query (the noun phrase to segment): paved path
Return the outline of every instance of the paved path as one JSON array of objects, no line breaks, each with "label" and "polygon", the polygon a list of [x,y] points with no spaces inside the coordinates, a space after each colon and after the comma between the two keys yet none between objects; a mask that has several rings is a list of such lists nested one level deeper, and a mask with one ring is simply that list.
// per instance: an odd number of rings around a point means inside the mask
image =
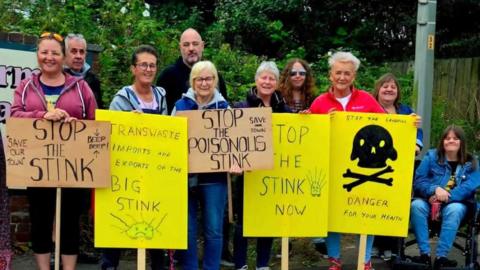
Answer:
[{"label": "paved path", "polygon": [[[308,239],[295,239],[293,242],[293,252],[290,258],[290,269],[295,270],[314,270],[327,270],[328,266],[327,260],[322,258],[315,250]],[[344,270],[355,270],[356,266],[357,252],[355,240],[352,238],[348,238],[342,241],[343,245],[342,253],[344,264]],[[13,263],[13,270],[35,270],[35,265],[32,253],[27,254],[15,257]],[[129,258],[131,259],[121,261],[119,270],[136,270],[136,263],[134,258]],[[372,261],[376,270],[384,270],[391,269],[388,263],[379,258],[373,258]],[[77,268],[77,270],[100,270],[99,264],[86,264],[80,263]],[[458,250],[453,250],[451,253],[451,257],[459,262],[463,262],[463,257]],[[276,270],[280,269],[280,259],[276,258],[272,258],[271,263],[272,270]],[[419,253],[415,245],[406,250],[408,255],[416,255]],[[221,270],[231,270],[234,268],[224,268]],[[437,241],[433,241],[433,245],[434,247]],[[251,260],[248,264],[254,264]]]}]

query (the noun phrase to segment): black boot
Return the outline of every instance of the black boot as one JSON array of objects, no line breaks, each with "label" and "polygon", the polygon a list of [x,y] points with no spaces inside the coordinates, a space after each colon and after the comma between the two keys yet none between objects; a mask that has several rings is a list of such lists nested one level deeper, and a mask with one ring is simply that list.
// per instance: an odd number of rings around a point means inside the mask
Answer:
[{"label": "black boot", "polygon": [[457,261],[453,260],[449,260],[448,258],[444,257],[437,257],[434,262],[434,266],[433,269],[436,270],[441,268],[442,267],[456,267],[457,265]]},{"label": "black boot", "polygon": [[424,264],[428,266],[430,266],[432,265],[431,258],[429,254],[421,254],[420,256],[416,256],[412,258],[412,261],[416,263]]}]

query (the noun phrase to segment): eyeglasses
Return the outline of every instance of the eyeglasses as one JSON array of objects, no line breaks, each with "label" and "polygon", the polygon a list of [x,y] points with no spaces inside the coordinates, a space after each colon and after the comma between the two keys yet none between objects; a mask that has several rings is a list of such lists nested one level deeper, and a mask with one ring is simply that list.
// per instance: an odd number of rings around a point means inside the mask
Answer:
[{"label": "eyeglasses", "polygon": [[149,63],[143,62],[141,63],[135,65],[135,66],[140,68],[140,69],[144,71],[148,69],[149,67],[150,69],[151,70],[155,70],[157,67],[157,65],[153,63],[147,64]]},{"label": "eyeglasses", "polygon": [[304,70],[291,70],[289,74],[291,77],[299,75],[300,76],[306,76],[307,72]]},{"label": "eyeglasses", "polygon": [[204,82],[208,83],[212,83],[214,79],[214,77],[213,76],[210,76],[206,77],[200,77],[194,78],[194,81],[198,83],[202,83]]},{"label": "eyeglasses", "polygon": [[63,42],[63,37],[60,35],[56,33],[52,32],[45,32],[41,34],[39,38],[42,39],[54,39],[59,42]]}]

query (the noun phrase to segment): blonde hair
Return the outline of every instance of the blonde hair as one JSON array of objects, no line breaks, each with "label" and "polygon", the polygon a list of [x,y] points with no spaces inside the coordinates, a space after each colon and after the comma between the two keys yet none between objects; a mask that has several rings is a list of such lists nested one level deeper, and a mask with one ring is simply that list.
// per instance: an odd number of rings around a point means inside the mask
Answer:
[{"label": "blonde hair", "polygon": [[193,85],[194,80],[198,77],[202,71],[206,71],[212,73],[212,74],[214,78],[214,84],[215,88],[217,88],[218,82],[218,74],[217,70],[215,66],[212,62],[208,61],[200,61],[196,63],[195,63],[192,68],[190,74],[189,82],[191,87],[193,88],[194,83]]}]

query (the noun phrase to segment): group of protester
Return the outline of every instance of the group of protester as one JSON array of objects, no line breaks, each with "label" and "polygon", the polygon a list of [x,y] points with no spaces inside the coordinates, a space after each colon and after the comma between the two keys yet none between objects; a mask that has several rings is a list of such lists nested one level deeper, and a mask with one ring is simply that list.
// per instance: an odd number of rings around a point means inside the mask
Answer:
[{"label": "group of protester", "polygon": [[[374,96],[353,86],[361,62],[350,52],[335,52],[329,59],[331,85],[326,92],[315,98],[315,81],[309,64],[301,59],[291,59],[281,73],[273,61],[263,61],[254,75],[255,86],[250,89],[244,101],[229,105],[225,83],[212,62],[202,60],[204,42],[197,31],[190,28],[182,33],[179,44],[181,55],[176,62],[163,70],[156,81],[158,66],[158,54],[153,46],[141,45],[134,50],[129,68],[133,76],[132,84],[124,87],[115,94],[109,106],[110,110],[127,111],[165,115],[184,110],[226,109],[231,106],[239,108],[270,107],[277,113],[302,113],[325,114],[335,111],[344,111],[376,113],[413,114],[412,108],[400,103],[400,89],[397,79],[391,74],[382,75],[375,86]],[[40,73],[22,81],[15,91],[11,117],[41,118],[56,121],[74,121],[78,119],[95,119],[95,108],[103,108],[99,81],[85,62],[86,50],[86,40],[79,34],[70,34],[64,39],[56,33],[44,33],[38,38],[37,59]],[[450,126],[444,132],[437,148],[429,151],[416,172],[414,184],[415,198],[412,204],[412,225],[419,244],[421,254],[415,260],[431,264],[427,221],[433,201],[441,203],[442,230],[434,264],[438,266],[453,266],[455,262],[446,258],[466,209],[464,202],[472,199],[479,182],[477,161],[467,151],[464,133],[459,126]],[[177,251],[175,257],[184,270],[199,269],[197,242],[199,208],[202,212],[203,252],[202,269],[219,269],[225,244],[223,240],[224,216],[227,197],[227,173],[190,174],[188,180],[188,250]],[[50,269],[50,253],[52,249],[52,233],[55,205],[55,188],[27,188],[30,208],[31,229],[31,241],[38,269],[43,270]],[[64,270],[75,270],[79,244],[79,217],[82,210],[81,198],[88,196],[86,190],[64,188],[61,213],[61,242],[62,266]],[[243,213],[243,181],[242,170],[237,166],[232,166],[230,173],[238,174],[237,215],[233,243],[233,258],[236,269],[247,269],[247,240],[242,233]],[[342,270],[340,239],[340,233],[329,232],[326,241],[330,270]],[[262,237],[257,239],[256,268],[264,270],[269,268],[273,238]],[[119,249],[104,249],[101,269],[117,269],[121,253]],[[151,266],[154,270],[163,269],[165,256],[163,250],[150,250]],[[364,270],[373,270],[371,259],[373,236],[368,236]],[[422,131],[418,128],[416,144],[417,154],[422,147]],[[412,116],[417,118],[416,125],[420,126],[419,116]]]}]

